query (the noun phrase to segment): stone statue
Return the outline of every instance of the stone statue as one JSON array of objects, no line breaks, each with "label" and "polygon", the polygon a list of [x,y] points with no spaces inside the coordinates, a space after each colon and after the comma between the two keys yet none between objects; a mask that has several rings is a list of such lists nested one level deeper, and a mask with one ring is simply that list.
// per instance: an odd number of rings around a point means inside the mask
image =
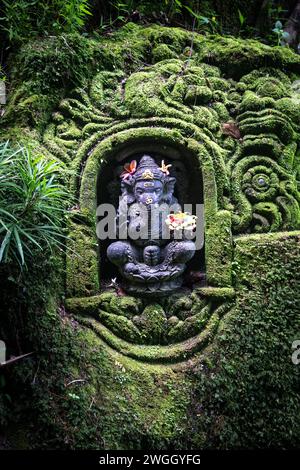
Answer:
[{"label": "stone statue", "polygon": [[128,292],[143,295],[159,293],[167,293],[180,287],[182,283],[181,276],[185,269],[187,263],[193,256],[195,252],[195,246],[194,242],[186,238],[181,230],[180,240],[171,230],[173,213],[178,207],[178,203],[173,194],[176,181],[174,177],[169,176],[169,165],[165,165],[164,161],[158,166],[152,157],[144,155],[138,164],[134,161],[124,167],[124,171],[121,175],[121,188],[122,194],[118,208],[117,223],[120,237],[121,229],[126,227],[127,239],[114,242],[108,247],[107,254],[109,260],[117,266],[125,281],[124,287]]}]

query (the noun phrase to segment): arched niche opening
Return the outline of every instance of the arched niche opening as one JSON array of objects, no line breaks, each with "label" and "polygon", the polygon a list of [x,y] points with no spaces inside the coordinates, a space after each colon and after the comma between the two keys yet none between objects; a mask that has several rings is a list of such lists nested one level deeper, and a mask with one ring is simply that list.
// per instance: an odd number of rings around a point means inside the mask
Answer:
[{"label": "arched niche opening", "polygon": [[[155,142],[150,138],[131,145],[125,144],[117,149],[113,156],[106,161],[102,163],[97,178],[97,205],[110,203],[117,209],[121,192],[121,183],[120,176],[125,164],[135,160],[139,163],[143,155],[150,155],[160,166],[162,159],[167,164],[171,164],[170,175],[176,177],[176,182],[174,194],[181,206],[188,204],[192,206],[192,213],[196,216],[196,205],[204,205],[203,188],[203,176],[201,171],[198,157],[185,146],[177,143],[174,146],[169,143],[159,142]],[[197,250],[193,258],[188,262],[186,272],[184,278],[184,286],[190,287],[195,282],[201,285],[205,284],[205,251],[203,245],[202,249]],[[123,282],[117,268],[107,259],[107,249],[112,240],[99,240],[100,283],[103,285],[110,283],[111,279],[115,278],[121,283]]]}]

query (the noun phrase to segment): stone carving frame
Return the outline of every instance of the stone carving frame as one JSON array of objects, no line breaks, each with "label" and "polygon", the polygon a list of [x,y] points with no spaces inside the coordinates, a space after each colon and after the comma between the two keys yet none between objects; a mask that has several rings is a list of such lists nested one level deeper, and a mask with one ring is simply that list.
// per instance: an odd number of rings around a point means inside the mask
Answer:
[{"label": "stone carving frame", "polygon": [[[82,175],[82,182],[80,188],[80,208],[90,216],[94,216],[96,208],[96,197],[97,179],[101,166],[101,162],[110,160],[125,147],[133,149],[147,138],[150,138],[158,143],[161,142],[163,155],[163,146],[180,148],[187,159],[189,154],[193,154],[197,156],[203,176],[205,235],[205,255],[207,270],[207,284],[216,287],[227,287],[231,285],[231,274],[230,270],[231,256],[231,247],[230,212],[217,209],[217,194],[214,168],[212,158],[204,147],[196,141],[190,138],[186,138],[173,129],[138,128],[130,129],[129,136],[124,139],[124,133],[115,134],[97,144],[90,153],[85,165]],[[94,243],[97,242],[95,233]]]}]

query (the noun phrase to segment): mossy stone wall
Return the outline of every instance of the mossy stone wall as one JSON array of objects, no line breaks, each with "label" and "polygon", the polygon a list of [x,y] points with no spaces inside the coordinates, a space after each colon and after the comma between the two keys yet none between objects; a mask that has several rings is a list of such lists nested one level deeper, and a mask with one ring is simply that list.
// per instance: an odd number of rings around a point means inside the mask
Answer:
[{"label": "mossy stone wall", "polygon": [[[78,201],[70,211],[69,226],[79,257],[74,252],[64,261],[58,257],[45,276],[41,259],[20,290],[5,291],[1,336],[10,337],[12,312],[19,312],[16,318],[24,339],[23,347],[34,351],[34,355],[5,373],[5,382],[1,381],[1,423],[13,447],[125,449],[152,448],[164,449],[177,448],[296,447],[299,442],[299,369],[291,360],[291,342],[299,337],[299,202],[299,90],[300,58],[292,51],[234,38],[195,35],[180,29],[154,26],[143,28],[130,24],[112,36],[94,40],[70,34],[26,45],[12,61],[12,89],[0,136],[31,144],[48,158],[56,158],[66,163],[65,181]],[[180,148],[180,158],[194,158],[202,172],[206,223],[206,264],[208,285],[164,304],[144,305],[143,300],[101,291],[101,275],[97,255],[94,208],[97,202],[97,176],[102,166],[131,145],[147,146],[150,141],[169,149]]]},{"label": "mossy stone wall", "polygon": [[[300,335],[299,308],[299,232],[242,237],[235,240],[236,303],[220,322],[214,341],[190,360],[168,365],[144,363],[126,356],[107,345],[96,332],[55,306],[49,297],[41,310],[41,304],[30,304],[27,330],[35,347],[36,355],[22,363],[16,364],[10,376],[15,391],[11,402],[6,404],[10,414],[4,421],[7,425],[6,431],[13,446],[20,446],[20,435],[23,446],[34,448],[152,449],[221,448],[296,447],[299,442],[300,432],[298,416],[300,411],[299,384],[299,367],[291,363],[292,343]],[[85,304],[86,316],[94,315],[95,304]],[[128,311],[139,307],[128,304]],[[30,294],[35,293],[35,287],[31,287]]]}]

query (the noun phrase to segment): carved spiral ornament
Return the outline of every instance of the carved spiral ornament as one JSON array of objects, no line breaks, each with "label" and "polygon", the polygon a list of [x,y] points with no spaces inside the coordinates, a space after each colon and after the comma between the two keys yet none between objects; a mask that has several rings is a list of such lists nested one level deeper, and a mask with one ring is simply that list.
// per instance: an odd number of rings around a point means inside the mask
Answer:
[{"label": "carved spiral ornament", "polygon": [[289,173],[270,157],[264,156],[251,155],[243,158],[237,162],[232,172],[232,182],[233,196],[237,209],[233,216],[234,232],[240,232],[244,231],[260,233],[282,229],[288,229],[299,207],[299,200],[294,177]]},{"label": "carved spiral ornament", "polygon": [[242,185],[242,189],[246,196],[250,199],[254,201],[262,201],[271,200],[275,197],[278,192],[279,184],[279,178],[272,168],[261,165],[257,165],[249,169],[246,173],[243,178]]}]

